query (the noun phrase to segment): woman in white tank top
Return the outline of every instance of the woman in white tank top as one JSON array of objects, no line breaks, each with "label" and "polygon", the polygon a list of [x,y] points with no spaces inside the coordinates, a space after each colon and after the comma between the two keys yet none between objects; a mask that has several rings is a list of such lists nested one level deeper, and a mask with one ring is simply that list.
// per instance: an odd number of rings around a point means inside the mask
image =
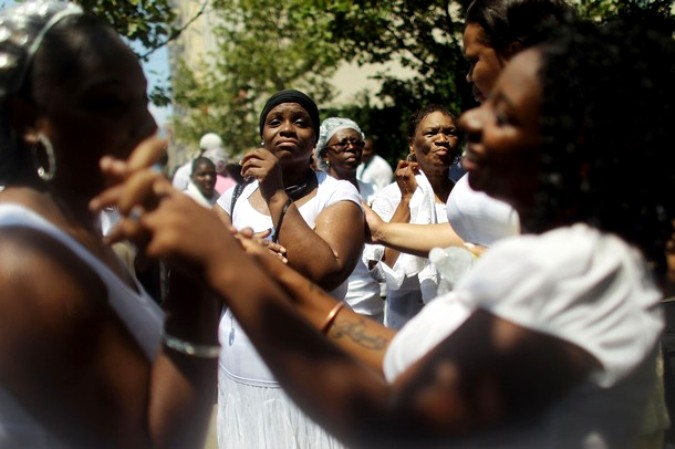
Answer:
[{"label": "woman in white tank top", "polygon": [[[347,278],[354,268],[363,247],[364,225],[358,192],[352,184],[332,178],[321,172],[315,174],[310,165],[313,148],[317,141],[319,126],[318,110],[313,100],[303,93],[295,90],[285,90],[276,93],[269,99],[260,116],[260,133],[263,147],[246,152],[241,162],[241,174],[249,183],[228,190],[218,201],[215,209],[227,223],[238,229],[251,228],[258,233],[269,232],[267,243],[273,248],[283,247],[289,265],[340,299],[345,296]],[[340,445],[301,412],[286,396],[230,312],[226,310],[221,319],[219,332],[222,346],[219,375],[218,434],[220,447],[244,449],[266,447],[336,448]]]}]

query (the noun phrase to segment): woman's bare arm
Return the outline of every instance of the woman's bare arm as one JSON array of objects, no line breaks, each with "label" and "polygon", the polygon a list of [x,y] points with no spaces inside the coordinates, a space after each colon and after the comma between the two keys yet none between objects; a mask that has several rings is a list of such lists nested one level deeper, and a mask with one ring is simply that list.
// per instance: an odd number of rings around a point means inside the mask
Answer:
[{"label": "woman's bare arm", "polygon": [[353,270],[363,249],[364,235],[363,213],[358,205],[350,201],[339,201],[320,212],[313,229],[308,226],[295,204],[288,208],[279,231],[279,243],[287,249],[286,256],[289,265],[327,290],[332,290],[344,282]]},{"label": "woman's bare arm", "polygon": [[396,332],[379,323],[355,312],[347,307],[341,308],[336,316],[327,325],[326,320],[339,302],[314,283],[278,260],[252,241],[247,239],[242,239],[242,243],[248,254],[255,258],[258,263],[279,285],[286,292],[298,311],[318,330],[322,331],[326,336],[381,375],[385,351]]},{"label": "woman's bare arm", "polygon": [[[48,430],[75,447],[118,448],[175,448],[198,447],[202,444],[215,393],[217,365],[215,360],[190,357],[163,347],[153,362],[148,360],[124,324],[108,304],[106,288],[96,274],[80,259],[59,243],[42,234],[22,228],[0,233],[0,287],[3,292],[0,299],[0,327],[4,336],[0,342],[0,377],[3,387]],[[178,282],[172,282],[173,294],[189,293],[190,303],[169,298],[165,329],[178,338],[201,344],[217,344],[217,302],[211,298],[200,299],[201,289]]]},{"label": "woman's bare arm", "polygon": [[[452,334],[390,384],[373,367],[373,361],[382,357],[378,355],[370,360],[353,348],[354,341],[334,334],[343,324],[352,324],[350,313],[338,314],[327,338],[320,331],[334,302],[320,293],[313,302],[311,289],[282,265],[272,265],[247,255],[233,238],[220,232],[221,222],[202,208],[171,195],[162,201],[158,210],[148,214],[143,223],[152,236],[148,249],[151,255],[164,257],[203,277],[214,291],[222,296],[273,373],[291,397],[317,421],[349,444],[358,447],[410,447],[411,441],[438,440],[464,436],[528,414],[540,412],[579,381],[595,363],[587,353],[568,343],[515,325],[487,312],[476,311]],[[196,242],[196,235],[223,235],[218,239],[210,239],[208,245]],[[193,229],[195,219],[204,227]],[[378,336],[376,326],[367,330]]]},{"label": "woman's bare arm", "polygon": [[[296,296],[293,291],[264,282],[252,282],[222,273],[210,283],[225,296],[231,308],[270,368],[289,394],[313,417],[348,443],[358,447],[407,447],[414,441],[451,439],[483,430],[542,410],[576,384],[593,365],[594,361],[587,353],[566,342],[525,329],[485,312],[477,311],[454,333],[399,377],[394,384],[388,384],[351,350],[333,345],[316,331],[318,320],[300,316],[284,296]],[[265,274],[250,267],[256,280]],[[540,361],[534,366],[530,362],[533,356]],[[294,328],[293,334],[285,331],[288,327]]]},{"label": "woman's bare arm", "polygon": [[370,232],[370,243],[378,244],[395,249],[399,251],[413,254],[422,257],[427,257],[432,248],[437,247],[462,246],[464,242],[454,231],[449,223],[420,224],[384,222],[378,214],[369,207],[364,205],[366,223]]}]

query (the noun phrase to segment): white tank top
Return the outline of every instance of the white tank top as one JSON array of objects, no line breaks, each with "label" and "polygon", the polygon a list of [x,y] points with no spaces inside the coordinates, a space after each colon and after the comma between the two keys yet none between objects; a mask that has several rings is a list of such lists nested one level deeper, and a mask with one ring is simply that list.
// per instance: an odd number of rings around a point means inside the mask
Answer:
[{"label": "white tank top", "polygon": [[[279,387],[277,382],[236,320],[228,310],[224,312],[219,324],[219,336],[222,347],[220,359],[220,369],[237,382],[256,386]],[[351,201],[360,206],[361,197],[355,187],[347,181],[335,179],[322,172],[316,173],[318,184],[317,195],[298,208],[299,212],[310,228],[314,228],[318,215],[327,207],[340,201]],[[258,232],[273,228],[271,217],[259,212],[250,205],[249,198],[258,188],[258,183],[255,181],[245,187],[235,204],[231,219],[234,227],[238,229],[249,227]],[[217,204],[229,214],[234,187],[223,193]],[[344,298],[347,288],[347,280],[330,293],[338,299]]]}]

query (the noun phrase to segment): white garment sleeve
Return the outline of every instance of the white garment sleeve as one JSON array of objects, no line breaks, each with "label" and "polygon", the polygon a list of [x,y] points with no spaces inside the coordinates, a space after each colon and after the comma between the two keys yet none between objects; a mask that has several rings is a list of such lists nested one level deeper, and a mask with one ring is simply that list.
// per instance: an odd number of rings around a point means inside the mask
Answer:
[{"label": "white garment sleeve", "polygon": [[324,208],[341,201],[350,201],[356,204],[362,211],[362,198],[356,187],[348,181],[340,180],[336,180],[335,186],[329,189],[321,189],[322,193],[325,190],[329,196],[322,200],[323,206]]},{"label": "white garment sleeve", "polygon": [[216,203],[221,208],[229,215],[230,213],[231,203],[233,195],[236,185],[235,185],[224,192],[218,199]]},{"label": "white garment sleeve", "polygon": [[181,191],[186,189],[190,180],[192,172],[192,159],[179,167],[174,174],[172,181],[172,185],[177,189]]},{"label": "white garment sleeve", "polygon": [[540,236],[507,238],[494,245],[455,287],[455,293],[464,301],[524,327],[553,336],[576,345],[596,358],[602,368],[592,375],[601,386],[610,386],[624,377],[651,352],[663,326],[661,312],[658,306],[661,296],[641,256],[620,239],[603,234],[585,225],[576,226],[555,230]]},{"label": "white garment sleeve", "polygon": [[[389,266],[381,261],[384,254],[385,247],[382,245],[365,245],[362,257],[363,261],[368,268],[371,276],[380,282],[386,282],[388,290],[398,290],[405,279],[405,273],[401,270],[397,270]],[[396,184],[392,183],[376,193],[371,207],[385,222],[389,222],[392,218],[397,207],[401,199],[400,190]],[[371,269],[371,261],[377,261]]]}]

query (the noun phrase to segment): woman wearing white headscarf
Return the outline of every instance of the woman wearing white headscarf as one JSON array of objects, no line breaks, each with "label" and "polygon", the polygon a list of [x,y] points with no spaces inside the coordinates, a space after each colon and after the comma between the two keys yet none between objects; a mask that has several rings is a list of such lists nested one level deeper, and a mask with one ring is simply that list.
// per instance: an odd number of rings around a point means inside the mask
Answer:
[{"label": "woman wearing white headscarf", "polygon": [[[376,189],[374,184],[363,182],[356,179],[356,168],[360,165],[365,136],[358,124],[349,118],[337,117],[331,117],[324,120],[321,124],[319,138],[315,148],[315,159],[319,168],[335,178],[349,181],[358,189],[364,201],[368,204],[372,202]],[[384,311],[384,304],[380,293],[381,289],[379,284],[370,274],[363,260],[359,260],[356,266],[348,279],[348,289],[344,299],[350,306],[356,312],[382,322]]]}]

